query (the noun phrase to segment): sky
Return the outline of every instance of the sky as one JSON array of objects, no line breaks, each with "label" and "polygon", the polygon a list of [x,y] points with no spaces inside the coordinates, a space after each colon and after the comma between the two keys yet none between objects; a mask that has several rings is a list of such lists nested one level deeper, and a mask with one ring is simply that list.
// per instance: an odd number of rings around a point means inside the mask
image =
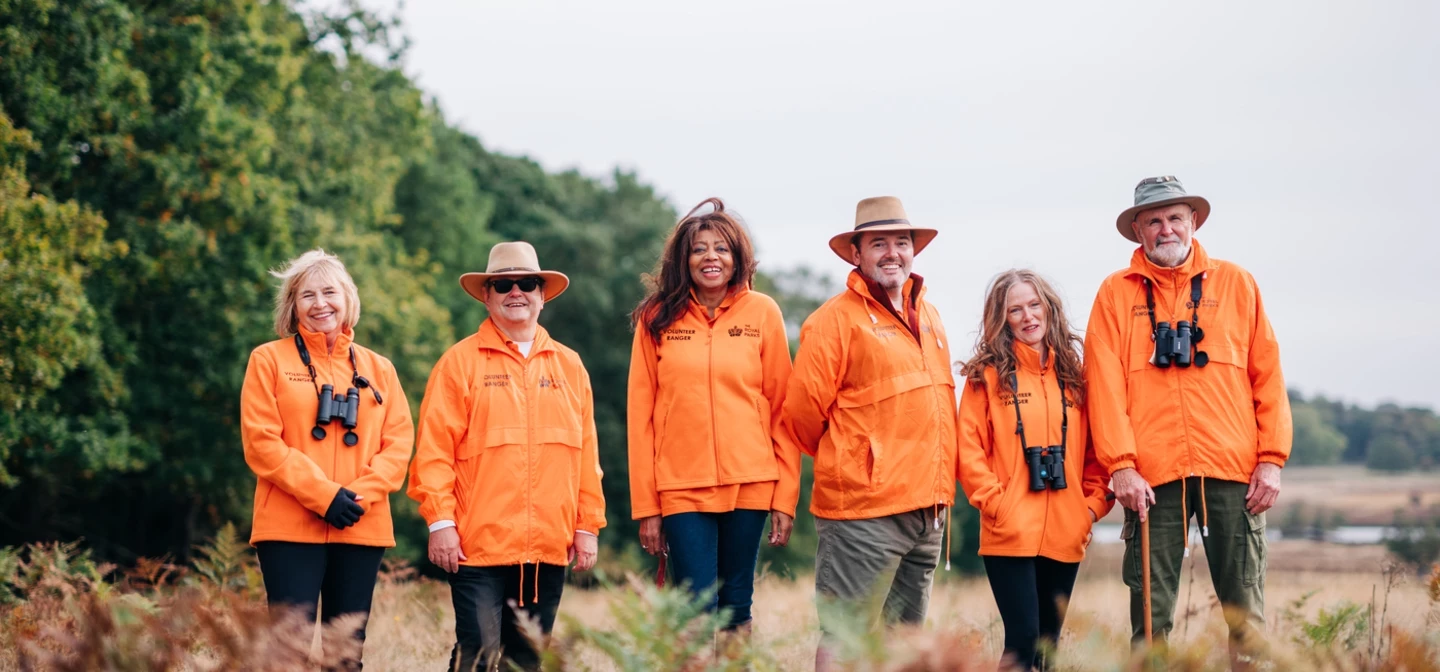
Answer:
[{"label": "sky", "polygon": [[743,217],[756,241],[762,271],[804,264],[840,279],[850,268],[825,247],[829,236],[852,229],[856,201],[869,196],[897,195],[913,223],[941,231],[915,263],[957,349],[974,343],[987,281],[1010,267],[1031,267],[1059,286],[1073,325],[1083,329],[1099,282],[1127,264],[1133,247],[1113,225],[1144,176],[1175,175],[1214,206],[1197,238],[1212,256],[1238,263],[1254,275],[1280,342],[1288,386],[1364,405],[1387,401],[1440,408],[1440,274],[1431,260],[1439,243],[1434,198],[1440,173],[1440,3],[1422,1],[1340,2],[777,2],[501,2],[410,0],[398,8],[413,44],[403,65],[453,122],[496,151],[528,156],[548,168],[608,177],[617,167],[637,174],[681,212],[714,195]]}]

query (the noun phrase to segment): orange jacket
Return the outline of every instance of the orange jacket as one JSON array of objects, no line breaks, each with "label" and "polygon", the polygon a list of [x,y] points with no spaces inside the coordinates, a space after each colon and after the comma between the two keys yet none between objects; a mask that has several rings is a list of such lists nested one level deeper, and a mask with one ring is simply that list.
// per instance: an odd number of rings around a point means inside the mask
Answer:
[{"label": "orange jacket", "polygon": [[528,359],[488,318],[476,332],[448,349],[432,370],[421,409],[416,452],[408,490],[428,525],[447,519],[456,522],[467,566],[493,566],[540,562],[565,566],[576,529],[596,534],[606,524],[591,383],[576,352],[552,340],[539,326]]},{"label": "orange jacket", "polygon": [[[972,504],[981,511],[980,555],[1033,557],[1041,556],[1062,562],[1080,562],[1085,556],[1085,538],[1091,527],[1090,511],[1097,521],[1108,513],[1114,502],[1107,501],[1109,475],[1097,460],[1089,441],[1085,410],[1072,404],[1074,393],[1067,389],[1068,429],[1062,433],[1061,394],[1054,371],[1041,368],[1039,353],[1017,341],[1017,395],[1003,390],[994,367],[987,367],[981,380],[967,381],[960,400],[959,429],[960,480]],[[1029,470],[1016,427],[1016,398],[1030,448],[1059,445],[1064,434],[1066,489],[1029,490]]]},{"label": "orange jacket", "polygon": [[[721,512],[735,509],[740,484],[776,483],[762,507],[794,514],[799,494],[800,456],[784,450],[771,437],[778,434],[785,389],[792,370],[782,313],[772,298],[743,288],[730,294],[717,309],[712,321],[704,306],[692,300],[688,310],[664,331],[658,346],[643,323],[636,327],[631,359],[628,399],[628,447],[633,517],[638,518],[695,511]],[[701,493],[667,497],[668,492],[697,490]]]},{"label": "orange jacket", "polygon": [[[413,427],[409,407],[391,361],[351,341],[353,334],[347,330],[339,336],[332,351],[325,348],[325,335],[300,329],[317,376],[313,385],[292,337],[269,342],[252,351],[241,393],[241,434],[246,462],[257,476],[251,542],[280,541],[394,547],[393,528],[388,494],[400,490],[413,444]],[[343,445],[344,428],[335,420],[325,427],[326,437],[318,441],[311,436],[319,406],[315,386],[329,384],[342,396],[351,385],[352,371],[348,355],[353,345],[357,372],[370,381],[385,403],[377,404],[370,388],[359,390],[359,407],[355,432],[359,440],[356,446]],[[342,486],[360,495],[364,513],[358,523],[341,531],[332,527],[321,518]]]},{"label": "orange jacket", "polygon": [[862,274],[853,270],[847,279],[847,290],[827,301],[806,320],[801,332],[801,345],[786,395],[781,438],[793,453],[804,452],[816,458],[811,510],[814,516],[831,519],[864,519],[952,503],[955,494],[956,460],[956,401],[947,340],[937,311],[923,300],[923,281],[916,275],[904,285],[907,307],[915,306],[920,328],[920,338],[872,296]]},{"label": "orange jacket", "polygon": [[[1259,460],[1283,466],[1290,454],[1292,435],[1290,407],[1280,365],[1279,348],[1253,277],[1235,264],[1210,258],[1196,240],[1190,258],[1176,269],[1154,266],[1139,248],[1133,254],[1129,268],[1113,274],[1102,283],[1091,312],[1084,348],[1090,418],[1097,456],[1110,472],[1133,467],[1153,486],[1194,475],[1248,483]],[[1209,366],[1161,369],[1149,363],[1154,349],[1143,278],[1154,282],[1155,321],[1191,320],[1191,277],[1205,272],[1199,320],[1205,336],[1198,349],[1209,354]]]}]

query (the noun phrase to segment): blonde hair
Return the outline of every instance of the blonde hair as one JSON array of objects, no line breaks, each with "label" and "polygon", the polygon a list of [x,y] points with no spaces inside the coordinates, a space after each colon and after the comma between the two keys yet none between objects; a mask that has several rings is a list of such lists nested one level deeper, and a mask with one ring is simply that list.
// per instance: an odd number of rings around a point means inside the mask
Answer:
[{"label": "blonde hair", "polygon": [[1085,391],[1081,360],[1082,340],[1070,327],[1059,295],[1049,283],[1035,272],[1027,269],[1012,269],[996,276],[990,284],[983,310],[980,333],[977,340],[973,357],[962,365],[961,374],[973,384],[984,384],[984,368],[995,367],[1000,388],[1013,393],[1011,378],[1017,367],[1013,346],[1015,338],[1006,319],[1006,304],[1011,289],[1021,283],[1028,283],[1033,287],[1046,311],[1047,330],[1044,339],[1058,377],[1066,384],[1067,391],[1078,405],[1084,405]]},{"label": "blonde hair", "polygon": [[274,322],[275,333],[282,338],[294,335],[298,330],[298,317],[295,306],[299,287],[315,275],[334,282],[341,288],[345,303],[341,321],[342,327],[354,329],[360,314],[360,302],[356,285],[340,259],[317,247],[291,260],[279,269],[270,271],[271,275],[281,280],[275,297]]}]

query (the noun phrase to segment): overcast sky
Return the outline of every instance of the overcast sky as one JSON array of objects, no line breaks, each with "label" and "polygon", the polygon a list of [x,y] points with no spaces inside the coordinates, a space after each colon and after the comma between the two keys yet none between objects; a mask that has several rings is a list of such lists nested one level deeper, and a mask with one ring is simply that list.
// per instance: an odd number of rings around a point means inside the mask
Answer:
[{"label": "overcast sky", "polygon": [[1440,275],[1432,261],[1437,246],[1435,194],[1440,177],[1440,2],[901,3],[897,2],[506,2],[409,0],[402,15],[414,44],[405,65],[450,118],[494,150],[529,156],[547,167],[605,176],[617,166],[635,171],[681,211],[716,195],[744,217],[757,241],[762,269],[807,264],[840,278],[849,268],[825,248],[829,236],[852,228],[856,200],[875,195],[900,196],[913,223],[942,231],[915,263],[957,347],[973,343],[986,282],[1014,265],[1034,268],[1060,285],[1073,323],[1083,329],[1099,281],[1126,264],[1133,246],[1115,232],[1114,221],[1142,177],[1171,173],[1212,202],[1213,214],[1197,237],[1213,256],[1239,263],[1256,276],[1280,341],[1289,386],[1368,405],[1385,400],[1440,408]]}]

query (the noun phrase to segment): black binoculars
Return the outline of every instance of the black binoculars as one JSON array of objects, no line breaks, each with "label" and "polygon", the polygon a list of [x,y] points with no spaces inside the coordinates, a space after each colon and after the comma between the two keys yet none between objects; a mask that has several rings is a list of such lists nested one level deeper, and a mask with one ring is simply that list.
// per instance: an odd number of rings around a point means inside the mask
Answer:
[{"label": "black binoculars", "polygon": [[1156,325],[1155,336],[1155,353],[1154,364],[1160,368],[1168,368],[1173,365],[1183,368],[1191,366],[1192,362],[1192,327],[1189,321],[1180,320],[1173,330],[1169,322],[1160,322]]},{"label": "black binoculars", "polygon": [[1067,486],[1064,462],[1065,449],[1063,445],[1057,445],[1046,447],[1028,447],[1023,450],[1029,473],[1029,486],[1031,491],[1042,491],[1048,487],[1057,490],[1064,490]]},{"label": "black binoculars", "polygon": [[[349,388],[344,396],[334,393],[333,386],[329,384],[321,385],[316,423],[311,435],[317,440],[325,438],[326,432],[320,425],[328,425],[333,420],[338,420],[342,427],[348,430],[353,430],[357,425],[359,401],[358,389],[354,387]],[[353,431],[347,431],[344,437],[344,443],[349,446],[355,446],[359,438]]]}]

